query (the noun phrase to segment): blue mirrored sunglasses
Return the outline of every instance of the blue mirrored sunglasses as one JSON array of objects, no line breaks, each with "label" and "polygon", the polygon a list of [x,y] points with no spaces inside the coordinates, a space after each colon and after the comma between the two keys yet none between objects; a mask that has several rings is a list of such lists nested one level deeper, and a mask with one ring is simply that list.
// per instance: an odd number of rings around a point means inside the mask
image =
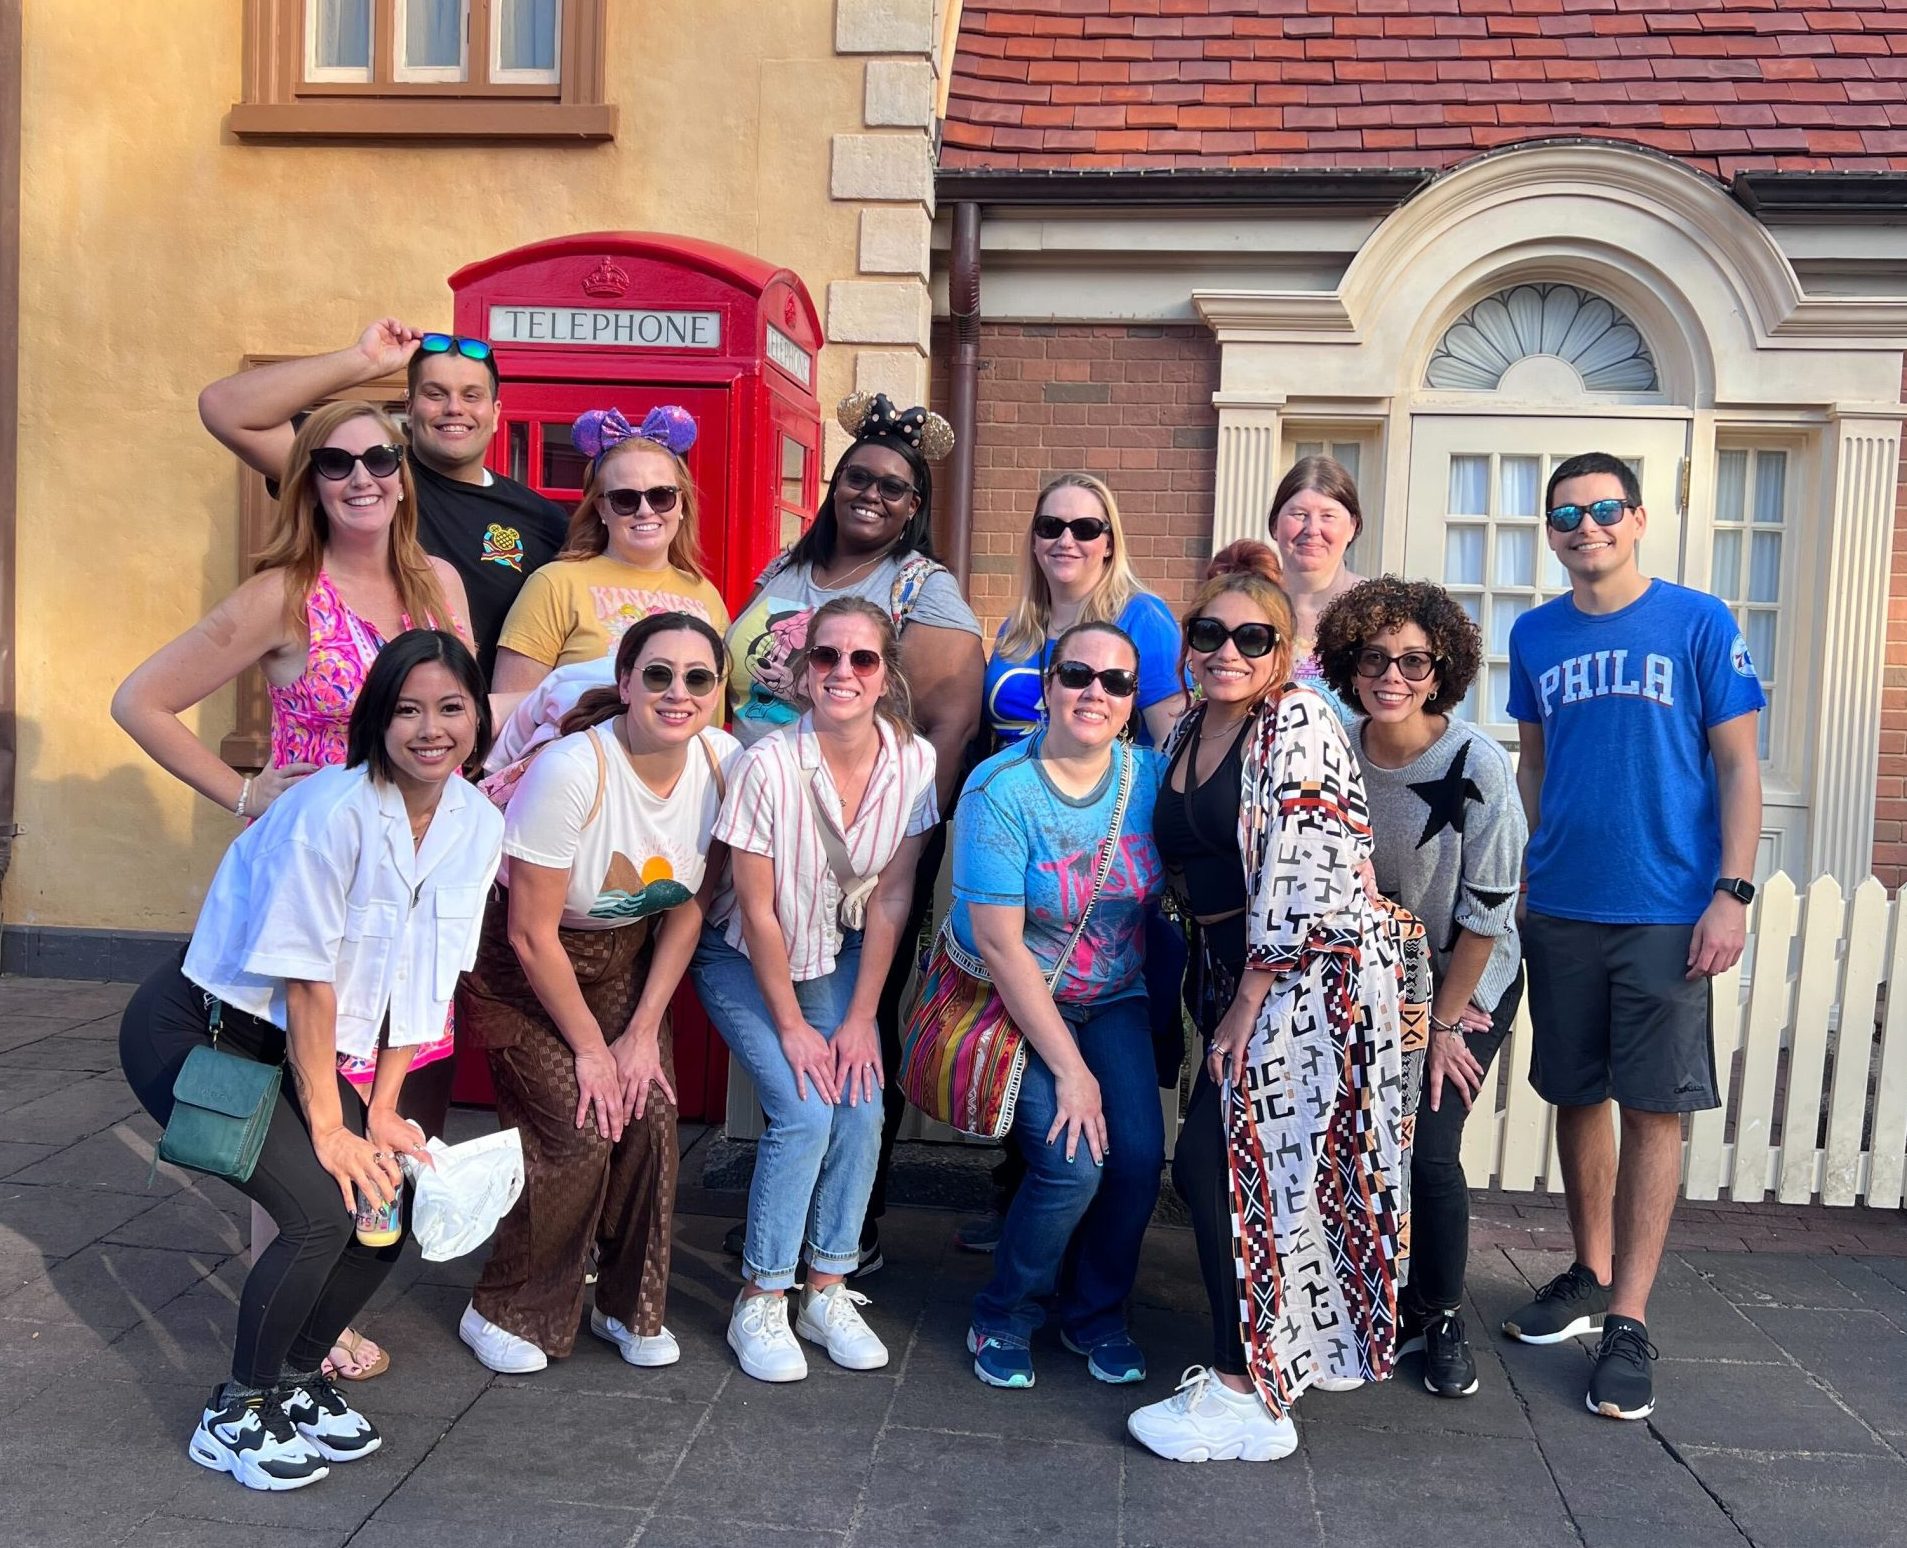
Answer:
[{"label": "blue mirrored sunglasses", "polygon": [[1569,504],[1552,507],[1545,512],[1546,523],[1553,530],[1566,533],[1576,531],[1586,515],[1593,517],[1597,524],[1607,527],[1617,524],[1627,510],[1640,508],[1638,503],[1618,498],[1605,498],[1585,505]]},{"label": "blue mirrored sunglasses", "polygon": [[429,354],[454,352],[468,358],[485,361],[491,357],[492,349],[488,342],[478,339],[433,332],[423,334],[418,342],[420,351]]}]

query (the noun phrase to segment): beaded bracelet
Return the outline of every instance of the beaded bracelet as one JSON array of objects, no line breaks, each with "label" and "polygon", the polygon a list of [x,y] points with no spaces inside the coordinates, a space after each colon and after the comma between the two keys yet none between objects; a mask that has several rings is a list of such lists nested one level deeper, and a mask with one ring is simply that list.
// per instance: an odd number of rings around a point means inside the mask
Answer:
[{"label": "beaded bracelet", "polygon": [[248,806],[253,789],[254,779],[252,775],[245,775],[243,779],[240,793],[233,809],[234,816],[243,819],[246,815]]}]

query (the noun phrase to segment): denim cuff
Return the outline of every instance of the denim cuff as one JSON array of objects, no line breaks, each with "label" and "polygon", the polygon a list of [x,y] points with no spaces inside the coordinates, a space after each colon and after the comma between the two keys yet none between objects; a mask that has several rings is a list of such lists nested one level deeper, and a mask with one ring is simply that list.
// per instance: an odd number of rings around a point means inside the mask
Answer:
[{"label": "denim cuff", "polygon": [[811,1241],[808,1245],[808,1260],[811,1268],[821,1273],[843,1275],[849,1274],[860,1266],[860,1258],[858,1243],[855,1249],[845,1254],[830,1254],[821,1252]]},{"label": "denim cuff", "polygon": [[796,1266],[778,1270],[762,1269],[744,1255],[743,1269],[744,1277],[759,1289],[771,1291],[785,1291],[793,1287],[796,1277]]}]

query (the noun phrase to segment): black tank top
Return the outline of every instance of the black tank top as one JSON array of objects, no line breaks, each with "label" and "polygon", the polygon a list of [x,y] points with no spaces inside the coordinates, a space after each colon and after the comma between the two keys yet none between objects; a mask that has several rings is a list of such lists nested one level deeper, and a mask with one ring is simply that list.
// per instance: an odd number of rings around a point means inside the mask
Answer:
[{"label": "black tank top", "polygon": [[[1158,792],[1154,815],[1154,839],[1166,867],[1181,872],[1192,913],[1200,916],[1235,915],[1205,929],[1215,955],[1236,971],[1244,958],[1244,920],[1242,912],[1248,901],[1238,834],[1238,819],[1242,801],[1242,751],[1245,731],[1238,731],[1222,762],[1202,785],[1195,785],[1196,763],[1190,755],[1198,737],[1188,735],[1177,751]],[[1186,790],[1172,789],[1172,770],[1184,763]]]}]

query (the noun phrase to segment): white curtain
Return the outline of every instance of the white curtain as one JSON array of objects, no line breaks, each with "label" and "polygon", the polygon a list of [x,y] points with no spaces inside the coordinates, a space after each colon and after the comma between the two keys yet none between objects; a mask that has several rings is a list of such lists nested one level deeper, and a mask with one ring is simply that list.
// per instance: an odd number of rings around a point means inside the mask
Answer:
[{"label": "white curtain", "polygon": [[499,64],[504,71],[531,70],[546,72],[556,69],[559,0],[497,0],[499,11]]},{"label": "white curtain", "polygon": [[314,31],[313,61],[317,67],[323,69],[369,69],[371,60],[371,0],[315,0],[310,20]]},{"label": "white curtain", "polygon": [[1485,455],[1466,454],[1453,456],[1450,460],[1448,505],[1447,510],[1450,515],[1488,515],[1489,471],[1489,457]]},{"label": "white curtain", "polygon": [[462,59],[463,0],[405,0],[404,62],[411,69],[457,67]]}]

